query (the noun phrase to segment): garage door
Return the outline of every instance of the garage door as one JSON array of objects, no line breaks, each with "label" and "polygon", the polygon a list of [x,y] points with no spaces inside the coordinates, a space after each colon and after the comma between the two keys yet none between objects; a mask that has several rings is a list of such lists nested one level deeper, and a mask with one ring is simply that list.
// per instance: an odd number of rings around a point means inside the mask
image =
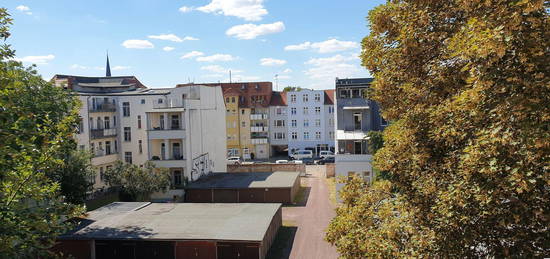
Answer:
[{"label": "garage door", "polygon": [[96,240],[95,244],[95,248],[96,258],[112,259],[123,258],[128,258],[132,259],[135,258],[135,242],[119,241],[102,241]]},{"label": "garage door", "polygon": [[239,190],[239,202],[242,203],[264,203],[265,201],[265,189],[261,188],[263,189],[243,189]]},{"label": "garage door", "polygon": [[212,191],[209,189],[187,189],[185,195],[185,202],[204,203],[211,203],[212,201]]},{"label": "garage door", "polygon": [[216,203],[237,203],[238,201],[238,191],[233,189],[215,189],[214,192],[214,197],[213,202]]},{"label": "garage door", "polygon": [[217,248],[218,258],[229,259],[259,259],[259,244],[253,243],[238,243],[222,242],[218,242]]},{"label": "garage door", "polygon": [[214,242],[201,242],[190,241],[186,242],[176,242],[176,259],[216,259],[216,246]]},{"label": "garage door", "polygon": [[283,203],[287,204],[291,203],[290,192],[290,188],[280,188],[276,189],[274,188],[270,188],[265,193],[265,202],[270,203]]},{"label": "garage door", "polygon": [[[174,258],[174,243],[166,241],[151,241],[147,242],[136,242],[135,251],[135,258],[138,259],[161,258]],[[118,257],[121,258],[123,257]]]},{"label": "garage door", "polygon": [[104,258],[108,259],[115,258],[139,259],[158,258],[174,258],[174,246],[173,242],[163,241],[121,241],[111,240],[99,241],[99,240],[95,242],[96,254],[96,258]]}]

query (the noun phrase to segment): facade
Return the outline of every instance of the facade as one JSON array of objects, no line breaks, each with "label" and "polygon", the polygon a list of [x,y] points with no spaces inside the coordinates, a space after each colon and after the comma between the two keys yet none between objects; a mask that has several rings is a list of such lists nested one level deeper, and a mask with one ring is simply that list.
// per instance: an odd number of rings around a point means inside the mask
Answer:
[{"label": "facade", "polygon": [[93,155],[91,163],[97,170],[93,188],[99,189],[105,187],[102,174],[117,161],[141,165],[150,161],[158,167],[169,168],[172,176],[171,190],[162,194],[155,194],[152,198],[156,200],[172,199],[183,195],[183,187],[186,182],[198,179],[201,175],[226,171],[225,152],[225,108],[221,87],[199,86],[148,89],[133,76],[121,77],[87,77],[64,75],[57,75],[51,80],[58,86],[73,90],[77,94],[82,104],[80,111],[81,122],[76,137],[80,149],[90,150]]},{"label": "facade", "polygon": [[[217,86],[221,86],[226,106],[227,149],[227,156],[239,156],[245,159],[266,159],[270,157],[269,130],[269,107],[272,95],[272,82],[242,82],[240,83],[209,83],[200,85]],[[181,84],[177,87],[191,86],[196,84]]]},{"label": "facade", "polygon": [[312,150],[314,155],[317,156],[321,150],[334,150],[334,91],[330,90],[308,90],[304,90],[287,92],[287,105],[288,151],[289,155],[295,151],[300,150]]},{"label": "facade", "polygon": [[81,219],[75,229],[59,237],[53,250],[78,259],[113,258],[162,258],[187,259],[191,258],[214,259],[236,258],[249,259],[264,259],[271,246],[282,223],[281,204],[273,203],[255,204],[251,203],[229,204],[197,203],[171,203],[117,202],[89,212],[86,218]]},{"label": "facade", "polygon": [[[335,115],[336,129],[336,148],[335,171],[336,176],[348,176],[354,174],[358,174],[364,177],[365,180],[370,181],[374,178],[371,162],[373,156],[368,152],[367,135],[368,131],[381,131],[387,126],[387,122],[381,117],[378,105],[377,103],[367,98],[368,89],[373,78],[357,78],[355,79],[336,79],[336,100],[335,105],[336,111]],[[337,184],[337,190],[341,188],[343,184]]]},{"label": "facade", "polygon": [[288,147],[288,116],[287,105],[286,92],[273,92],[269,109],[269,142],[271,146],[271,152],[272,156],[281,155],[287,155]]}]

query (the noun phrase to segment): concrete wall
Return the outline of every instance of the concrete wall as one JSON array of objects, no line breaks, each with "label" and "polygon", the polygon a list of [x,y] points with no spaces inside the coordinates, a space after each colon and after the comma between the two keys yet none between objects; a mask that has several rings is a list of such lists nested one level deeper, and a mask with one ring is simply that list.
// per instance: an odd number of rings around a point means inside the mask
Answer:
[{"label": "concrete wall", "polygon": [[328,178],[333,177],[335,177],[335,164],[333,163],[329,163],[327,164],[326,165],[326,175],[324,175]]},{"label": "concrete wall", "polygon": [[227,172],[235,173],[244,172],[266,172],[287,171],[305,173],[305,164],[279,164],[269,163],[263,164],[238,165],[227,165]]}]

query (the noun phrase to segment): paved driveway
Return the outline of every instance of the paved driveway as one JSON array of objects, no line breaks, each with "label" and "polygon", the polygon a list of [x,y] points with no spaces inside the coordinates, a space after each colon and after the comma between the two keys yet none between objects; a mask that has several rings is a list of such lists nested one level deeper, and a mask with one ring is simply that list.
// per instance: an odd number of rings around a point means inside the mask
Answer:
[{"label": "paved driveway", "polygon": [[303,259],[329,259],[338,258],[338,254],[335,248],[324,240],[324,232],[330,221],[335,215],[334,208],[329,199],[329,194],[324,175],[325,166],[307,166],[306,171],[308,177],[302,177],[302,185],[310,187],[309,191],[309,195],[306,206],[284,207],[282,211],[283,220],[291,221],[295,222],[298,228],[294,240],[290,256],[290,258]]}]

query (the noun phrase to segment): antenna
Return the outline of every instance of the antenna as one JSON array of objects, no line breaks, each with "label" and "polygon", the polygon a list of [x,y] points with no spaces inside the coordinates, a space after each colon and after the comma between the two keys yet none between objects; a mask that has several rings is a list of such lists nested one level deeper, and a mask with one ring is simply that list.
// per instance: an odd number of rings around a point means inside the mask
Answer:
[{"label": "antenna", "polygon": [[276,87],[276,91],[278,91],[278,76],[280,75],[276,74],[275,75]]},{"label": "antenna", "polygon": [[232,77],[231,70],[229,70],[229,83],[232,83]]}]

